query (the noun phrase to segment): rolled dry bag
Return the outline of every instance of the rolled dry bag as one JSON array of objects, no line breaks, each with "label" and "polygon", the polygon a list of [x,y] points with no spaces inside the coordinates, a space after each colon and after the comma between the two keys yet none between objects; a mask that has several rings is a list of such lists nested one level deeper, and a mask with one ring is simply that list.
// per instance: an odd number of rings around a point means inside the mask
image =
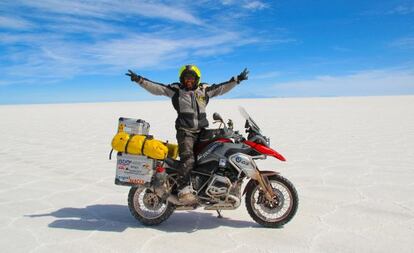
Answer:
[{"label": "rolled dry bag", "polygon": [[128,133],[124,132],[118,132],[114,137],[111,144],[113,149],[119,152],[125,152],[125,148],[128,141],[130,137]]},{"label": "rolled dry bag", "polygon": [[161,160],[168,156],[169,151],[166,145],[164,145],[161,141],[149,138],[149,137],[141,135],[130,135],[125,132],[118,132],[114,137],[112,141],[112,148],[117,151],[136,155],[144,155],[154,159]]},{"label": "rolled dry bag", "polygon": [[167,157],[168,153],[168,149],[161,141],[153,139],[148,139],[145,142],[144,146],[143,144],[143,154],[154,159],[164,159]]}]

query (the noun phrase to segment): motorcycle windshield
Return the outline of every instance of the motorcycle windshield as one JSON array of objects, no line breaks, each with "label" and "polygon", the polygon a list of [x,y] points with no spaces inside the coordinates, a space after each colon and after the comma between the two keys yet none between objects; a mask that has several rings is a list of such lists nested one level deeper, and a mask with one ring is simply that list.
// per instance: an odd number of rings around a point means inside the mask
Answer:
[{"label": "motorcycle windshield", "polygon": [[248,122],[253,131],[257,132],[257,133],[261,134],[261,130],[260,128],[255,121],[254,121],[243,107],[239,106],[239,110],[241,114]]}]

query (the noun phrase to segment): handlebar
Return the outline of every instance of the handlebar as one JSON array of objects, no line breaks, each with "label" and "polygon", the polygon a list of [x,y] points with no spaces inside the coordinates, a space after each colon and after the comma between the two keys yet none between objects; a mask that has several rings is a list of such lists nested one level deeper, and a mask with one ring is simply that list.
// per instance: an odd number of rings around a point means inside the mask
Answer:
[{"label": "handlebar", "polygon": [[[232,138],[237,142],[241,142],[245,140],[247,139],[243,136],[243,135],[238,132],[240,131],[233,131],[233,121],[229,118],[227,125],[222,118],[218,113],[214,113],[213,117],[215,121],[212,123],[219,123],[223,124],[223,137],[228,138]],[[254,131],[250,125],[248,121],[246,121],[246,132],[249,133],[248,140],[252,139],[252,141],[263,144],[264,145],[269,146],[270,142],[269,138],[268,138],[264,136],[259,132]],[[221,125],[220,124],[219,129],[221,129]]]}]

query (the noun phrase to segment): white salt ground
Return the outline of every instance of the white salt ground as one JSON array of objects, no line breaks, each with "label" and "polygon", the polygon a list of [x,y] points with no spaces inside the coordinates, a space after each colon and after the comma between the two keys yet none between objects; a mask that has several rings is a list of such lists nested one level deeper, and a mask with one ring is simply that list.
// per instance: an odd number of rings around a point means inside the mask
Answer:
[{"label": "white salt ground", "polygon": [[272,146],[289,160],[285,163],[270,159],[258,163],[261,168],[276,170],[293,182],[298,190],[300,201],[298,212],[291,222],[279,229],[267,229],[256,224],[249,216],[242,202],[240,209],[223,212],[225,219],[217,219],[215,211],[177,211],[161,226],[150,228],[141,226],[129,213],[126,199],[129,188],[114,185],[115,161],[108,161],[111,137],[115,134],[118,116],[146,119],[151,125],[151,133],[161,139],[175,141],[174,119],[176,115],[169,101],[124,103],[37,105],[0,106],[0,252],[181,252],[250,252],[413,252],[414,246],[414,151],[414,96],[393,97],[323,98],[242,100],[211,100],[208,109],[209,116],[217,110],[225,119],[232,118],[237,129],[243,130],[244,123],[236,107],[243,105],[271,139]]}]

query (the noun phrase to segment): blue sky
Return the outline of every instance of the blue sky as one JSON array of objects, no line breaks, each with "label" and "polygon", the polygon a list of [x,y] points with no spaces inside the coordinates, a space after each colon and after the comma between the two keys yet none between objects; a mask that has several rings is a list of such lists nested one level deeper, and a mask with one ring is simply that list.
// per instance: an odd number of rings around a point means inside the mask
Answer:
[{"label": "blue sky", "polygon": [[58,0],[33,1],[27,0],[0,1],[0,104],[118,101],[135,101],[161,99],[132,84],[124,74],[129,68],[154,81],[169,83],[177,81],[179,67],[190,63],[198,65],[202,69],[202,82],[215,83],[227,80],[247,67],[250,71],[249,79],[224,96],[224,98],[237,98],[331,96],[398,95],[414,94],[414,1],[234,1],[230,0],[172,1],[104,0],[100,1]]}]

